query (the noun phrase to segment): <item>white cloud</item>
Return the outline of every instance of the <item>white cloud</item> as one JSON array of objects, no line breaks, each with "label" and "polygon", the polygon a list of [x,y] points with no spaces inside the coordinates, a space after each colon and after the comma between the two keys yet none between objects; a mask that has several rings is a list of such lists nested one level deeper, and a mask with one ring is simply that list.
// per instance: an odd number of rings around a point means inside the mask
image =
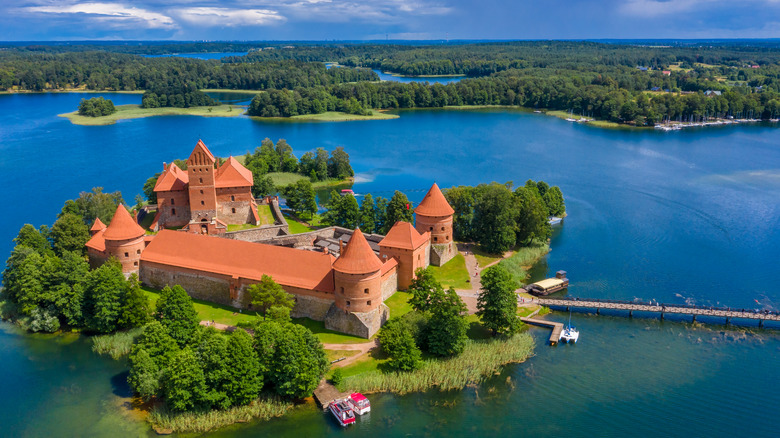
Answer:
[{"label": "white cloud", "polygon": [[84,14],[97,21],[104,22],[116,27],[142,26],[150,29],[159,28],[166,29],[177,28],[176,24],[172,18],[164,14],[121,4],[103,3],[79,3],[81,4],[37,6],[22,8],[25,12],[48,14]]},{"label": "white cloud", "polygon": [[286,22],[286,17],[280,15],[277,11],[266,9],[236,9],[201,7],[196,7],[192,8],[180,9],[171,12],[182,20],[192,24],[204,26],[221,26],[230,27],[243,26],[266,25],[281,23]]}]

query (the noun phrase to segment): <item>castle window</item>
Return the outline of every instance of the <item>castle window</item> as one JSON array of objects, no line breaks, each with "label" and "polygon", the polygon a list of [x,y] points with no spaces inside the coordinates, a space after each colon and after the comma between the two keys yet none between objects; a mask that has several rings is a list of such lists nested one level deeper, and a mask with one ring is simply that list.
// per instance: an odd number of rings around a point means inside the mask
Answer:
[{"label": "castle window", "polygon": [[430,228],[429,226],[429,231],[432,231],[433,229],[432,225]]},{"label": "castle window", "polygon": [[236,209],[234,208],[230,209],[232,210],[232,213],[236,213]]},{"label": "castle window", "polygon": [[137,251],[137,254],[141,255],[139,254],[141,254],[141,250],[139,248]]},{"label": "castle window", "polygon": [[341,286],[340,290],[341,294],[344,294],[345,291],[343,286],[342,288]]},{"label": "castle window", "polygon": [[371,300],[368,300],[367,303],[368,306],[371,306]]},{"label": "castle window", "polygon": [[365,288],[364,291],[365,294],[368,294],[369,293],[369,289],[367,288]]},{"label": "castle window", "polygon": [[200,194],[203,194],[204,193],[203,190],[200,190]]},{"label": "castle window", "polygon": [[351,302],[350,301],[346,301],[346,305],[349,307],[351,304]]},{"label": "castle window", "polygon": [[438,240],[438,238],[436,237],[434,237],[434,242],[437,242]]},{"label": "castle window", "polygon": [[235,196],[233,195],[231,195],[231,201],[235,201]]},{"label": "castle window", "polygon": [[205,205],[205,201],[201,200],[200,203],[201,201],[201,205]]},{"label": "castle window", "polygon": [[171,205],[175,205],[175,199],[173,198],[171,198]]},{"label": "castle window", "polygon": [[203,178],[199,178],[199,182],[202,183],[203,183]]},{"label": "castle window", "polygon": [[444,231],[445,229],[445,227],[442,227],[441,230]]},{"label": "castle window", "polygon": [[171,211],[171,214],[174,215],[176,214],[176,211],[174,207]]},{"label": "castle window", "polygon": [[138,262],[136,260],[134,263],[134,266],[138,266]]},{"label": "castle window", "polygon": [[125,252],[124,255],[126,258],[129,257],[129,253],[127,252]]},{"label": "castle window", "polygon": [[445,236],[445,241],[448,241],[449,240],[449,236]]}]

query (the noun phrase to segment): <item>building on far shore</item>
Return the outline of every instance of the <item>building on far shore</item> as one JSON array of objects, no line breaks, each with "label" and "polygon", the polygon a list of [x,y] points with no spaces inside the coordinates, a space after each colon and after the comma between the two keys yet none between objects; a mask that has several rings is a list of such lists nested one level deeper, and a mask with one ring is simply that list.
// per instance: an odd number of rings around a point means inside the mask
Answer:
[{"label": "building on far shore", "polygon": [[215,160],[200,141],[189,158],[187,175],[172,163],[160,177],[157,184],[158,198],[168,200],[166,213],[158,212],[155,221],[169,226],[189,218],[184,228],[177,230],[163,229],[155,235],[147,235],[123,206],[119,206],[108,228],[98,218],[90,231],[93,235],[87,245],[91,266],[96,267],[112,257],[120,259],[124,274],[138,273],[142,284],[161,289],[167,285],[181,285],[192,297],[238,308],[247,308],[251,300],[246,287],[260,281],[263,275],[269,275],[296,299],[292,316],[324,321],[326,328],[367,338],[372,337],[389,317],[389,309],[383,302],[396,292],[409,287],[416,269],[445,263],[458,253],[452,239],[452,209],[435,183],[416,210],[416,227],[406,222],[397,222],[385,236],[371,234],[367,236],[360,231],[334,227],[294,235],[285,233],[262,238],[258,228],[228,233],[211,231],[220,227],[219,216],[231,218],[233,202],[256,206],[242,197],[228,202],[225,197],[238,196],[246,177],[232,158],[213,172]]}]

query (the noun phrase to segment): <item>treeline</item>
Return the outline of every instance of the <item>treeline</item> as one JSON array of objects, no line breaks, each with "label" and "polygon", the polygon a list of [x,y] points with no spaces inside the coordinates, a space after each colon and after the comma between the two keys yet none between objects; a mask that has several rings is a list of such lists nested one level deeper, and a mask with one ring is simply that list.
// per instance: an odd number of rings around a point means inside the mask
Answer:
[{"label": "treeline", "polygon": [[382,197],[373,198],[369,193],[365,195],[360,207],[354,195],[350,194],[340,194],[333,190],[322,218],[322,224],[337,226],[350,229],[360,228],[364,233],[371,233],[386,234],[397,221],[413,222],[413,209],[410,202],[405,194],[397,190],[389,201]]},{"label": "treeline", "polygon": [[455,240],[476,242],[490,253],[500,254],[514,247],[527,245],[536,240],[545,241],[551,232],[547,216],[562,216],[566,213],[563,195],[557,186],[551,187],[543,181],[535,182],[529,179],[524,186],[512,190],[512,183],[501,184],[495,183],[473,186],[461,186],[444,189],[443,194],[455,211],[453,218],[453,232]]},{"label": "treeline", "polygon": [[105,99],[102,97],[95,97],[88,99],[81,99],[78,108],[78,114],[81,115],[91,117],[97,117],[109,115],[115,113],[116,109],[112,101]]},{"label": "treeline", "polygon": [[122,91],[151,90],[158,87],[176,86],[183,83],[199,89],[213,88],[220,89],[247,89],[256,90],[323,86],[342,82],[373,81],[379,80],[377,74],[368,69],[343,68],[327,69],[323,63],[308,63],[289,60],[259,63],[223,63],[219,61],[182,58],[146,58],[134,55],[106,52],[52,53],[21,53],[0,51],[0,89],[9,89],[15,87],[21,90],[40,91],[83,87],[89,90],[109,90]]},{"label": "treeline", "polygon": [[248,404],[259,397],[262,391],[293,399],[311,396],[328,367],[327,359],[321,343],[307,328],[290,322],[288,307],[274,319],[262,318],[252,326],[253,336],[243,329],[238,329],[226,335],[212,328],[202,328],[191,299],[180,285],[163,289],[157,302],[153,321],[146,326],[131,348],[128,384],[143,399],[161,401],[170,411],[177,412],[223,409]]},{"label": "treeline", "polygon": [[42,226],[37,229],[29,224],[23,226],[14,240],[15,244],[2,275],[4,288],[0,297],[3,318],[13,319],[24,328],[33,331],[54,332],[63,327],[76,328],[95,333],[109,333],[119,330],[142,326],[149,321],[148,300],[141,289],[135,274],[126,280],[118,261],[110,261],[91,271],[85,256],[85,245],[90,237],[87,223],[91,223],[98,215],[108,224],[121,197],[117,194],[105,194],[98,188],[89,193],[82,193],[78,199],[67,201],[53,227]]},{"label": "treeline", "polygon": [[142,97],[142,102],[141,107],[146,108],[173,107],[184,108],[196,106],[213,106],[218,105],[217,101],[195,87],[191,85],[180,84],[173,86],[159,86],[145,92]]}]

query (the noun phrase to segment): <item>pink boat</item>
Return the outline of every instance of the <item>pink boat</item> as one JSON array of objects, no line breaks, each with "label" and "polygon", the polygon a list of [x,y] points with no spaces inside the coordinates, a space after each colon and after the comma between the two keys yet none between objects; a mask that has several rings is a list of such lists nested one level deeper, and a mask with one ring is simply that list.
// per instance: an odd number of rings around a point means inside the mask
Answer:
[{"label": "pink boat", "polygon": [[352,393],[346,400],[354,412],[360,415],[370,412],[370,408],[371,409],[369,400],[363,395],[360,393]]},{"label": "pink boat", "polygon": [[356,420],[355,414],[346,399],[341,400],[336,400],[329,404],[329,410],[337,420],[342,427],[345,427],[351,424],[354,424]]}]

